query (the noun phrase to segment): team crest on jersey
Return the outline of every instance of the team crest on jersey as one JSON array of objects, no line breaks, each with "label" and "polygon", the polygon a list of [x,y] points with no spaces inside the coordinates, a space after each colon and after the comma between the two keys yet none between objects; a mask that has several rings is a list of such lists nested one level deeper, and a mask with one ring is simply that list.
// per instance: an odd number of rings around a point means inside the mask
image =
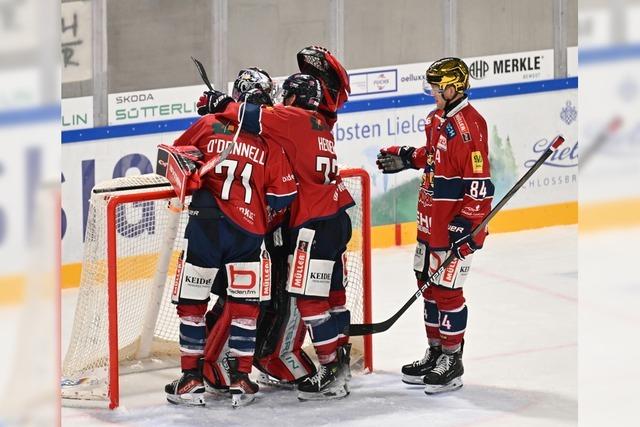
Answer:
[{"label": "team crest on jersey", "polygon": [[437,145],[437,149],[439,149],[442,151],[447,151],[447,139],[444,135],[440,135]]},{"label": "team crest on jersey", "polygon": [[456,136],[456,132],[455,129],[451,123],[449,121],[445,127],[445,133],[447,134],[447,138],[450,139],[451,139]]},{"label": "team crest on jersey", "polygon": [[468,142],[472,139],[466,122],[462,114],[456,114],[454,117],[462,136],[462,138],[464,142]]},{"label": "team crest on jersey", "polygon": [[310,120],[312,129],[318,131],[322,131],[329,130],[327,126],[325,126],[319,118],[315,116],[310,116]]},{"label": "team crest on jersey", "polygon": [[218,122],[214,122],[212,125],[212,129],[214,134],[220,134],[231,135],[235,129],[236,128],[232,125],[225,125],[222,123]]},{"label": "team crest on jersey", "polygon": [[472,153],[471,151],[472,172],[475,173],[482,173],[483,171],[483,160],[482,155],[480,151],[473,151]]}]

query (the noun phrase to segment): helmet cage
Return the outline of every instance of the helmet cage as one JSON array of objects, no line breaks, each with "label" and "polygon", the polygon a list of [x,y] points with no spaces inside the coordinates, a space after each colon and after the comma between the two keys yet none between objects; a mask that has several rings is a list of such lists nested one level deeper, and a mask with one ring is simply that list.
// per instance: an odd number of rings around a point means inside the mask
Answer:
[{"label": "helmet cage", "polygon": [[234,82],[232,93],[232,98],[237,101],[240,101],[243,94],[253,89],[258,89],[267,94],[270,99],[270,104],[272,104],[272,100],[275,93],[275,87],[271,78],[266,71],[256,67],[239,70],[238,76]]}]

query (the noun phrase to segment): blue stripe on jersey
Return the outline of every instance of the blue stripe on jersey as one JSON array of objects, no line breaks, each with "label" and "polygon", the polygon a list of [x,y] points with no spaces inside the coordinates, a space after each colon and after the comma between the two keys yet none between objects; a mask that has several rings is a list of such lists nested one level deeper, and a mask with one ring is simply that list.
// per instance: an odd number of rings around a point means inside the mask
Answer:
[{"label": "blue stripe on jersey", "polygon": [[288,206],[296,197],[297,193],[294,194],[282,196],[273,195],[269,194],[266,196],[268,205],[274,210],[280,210]]},{"label": "blue stripe on jersey", "polygon": [[242,116],[244,110],[244,114],[242,126],[242,130],[257,135],[259,135],[261,131],[260,117],[261,107],[257,105],[253,104],[243,103],[240,107],[238,115],[238,121]]},{"label": "blue stripe on jersey", "polygon": [[447,179],[440,177],[434,177],[434,191],[433,200],[445,199],[456,200],[462,199],[464,190],[464,186],[465,184],[463,178],[455,178]]}]

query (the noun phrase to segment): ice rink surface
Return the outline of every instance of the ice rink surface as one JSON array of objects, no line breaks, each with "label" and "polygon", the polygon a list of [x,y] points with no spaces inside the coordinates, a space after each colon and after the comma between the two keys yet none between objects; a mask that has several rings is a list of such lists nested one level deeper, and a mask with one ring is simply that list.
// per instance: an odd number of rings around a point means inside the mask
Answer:
[{"label": "ice rink surface", "polygon": [[[117,425],[158,427],[175,425],[196,426],[224,425],[229,426],[380,426],[395,425],[446,426],[484,425],[499,426],[545,426],[576,425],[578,416],[577,389],[577,226],[561,226],[522,232],[493,235],[488,238],[483,249],[477,253],[465,289],[469,313],[464,359],[465,371],[463,389],[444,395],[426,396],[421,387],[404,385],[400,380],[400,366],[422,357],[426,344],[422,314],[422,301],[417,301],[391,329],[374,337],[374,374],[354,376],[351,384],[352,394],[344,400],[300,403],[292,392],[263,388],[259,399],[251,406],[233,410],[229,401],[211,398],[205,408],[177,407],[166,402],[163,390],[165,384],[179,376],[177,369],[121,377],[122,396],[120,408],[116,410],[63,408],[62,421],[64,426],[98,426]],[[416,288],[412,267],[413,246],[373,250],[373,321],[381,321],[392,315],[409,297]],[[63,352],[65,350],[72,323],[76,290],[63,292]]]}]

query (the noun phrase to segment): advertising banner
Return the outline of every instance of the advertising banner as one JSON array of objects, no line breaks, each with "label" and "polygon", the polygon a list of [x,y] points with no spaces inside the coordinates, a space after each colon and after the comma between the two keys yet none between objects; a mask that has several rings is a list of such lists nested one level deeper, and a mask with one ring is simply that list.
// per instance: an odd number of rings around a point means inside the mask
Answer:
[{"label": "advertising banner", "polygon": [[87,97],[66,98],[61,100],[62,118],[62,131],[77,129],[93,128],[93,96],[85,96]]},{"label": "advertising banner", "polygon": [[196,102],[205,88],[204,84],[191,86],[118,93],[108,95],[108,119],[109,125],[115,125],[149,121],[156,121],[197,116]]}]

